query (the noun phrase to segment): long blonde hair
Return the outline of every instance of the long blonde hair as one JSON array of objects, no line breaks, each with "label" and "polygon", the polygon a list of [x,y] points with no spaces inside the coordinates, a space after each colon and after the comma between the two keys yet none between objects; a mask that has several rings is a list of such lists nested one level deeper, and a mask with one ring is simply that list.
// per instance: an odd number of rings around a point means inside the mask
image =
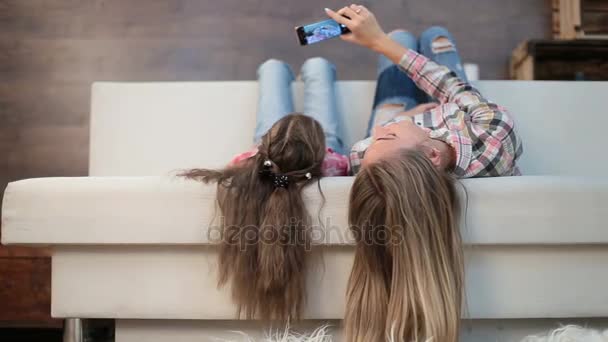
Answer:
[{"label": "long blonde hair", "polygon": [[346,340],[350,342],[409,341],[458,342],[464,278],[464,260],[461,238],[458,224],[460,208],[454,181],[448,173],[437,169],[422,151],[402,150],[399,154],[363,167],[354,182],[350,195],[349,222],[351,231],[357,240],[354,263],[347,287],[345,326]]},{"label": "long blonde hair", "polygon": [[276,122],[263,137],[256,155],[240,163],[221,170],[196,169],[185,172],[182,176],[208,183],[218,183],[217,202],[221,211],[222,239],[219,252],[219,286],[231,285],[232,297],[237,306],[237,316],[244,314],[246,319],[280,320],[299,319],[306,295],[305,277],[307,266],[307,256],[310,245],[310,219],[302,197],[302,191],[305,186],[318,181],[322,175],[322,165],[325,155],[325,138],[321,125],[313,118],[300,114],[291,114]]}]

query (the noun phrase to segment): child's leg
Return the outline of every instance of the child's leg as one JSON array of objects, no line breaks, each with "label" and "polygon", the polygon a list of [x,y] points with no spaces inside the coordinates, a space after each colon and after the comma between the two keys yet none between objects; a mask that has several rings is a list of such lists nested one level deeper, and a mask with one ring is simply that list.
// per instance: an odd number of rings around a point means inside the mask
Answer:
[{"label": "child's leg", "polygon": [[436,63],[443,65],[447,67],[458,75],[463,81],[468,82],[458,51],[453,37],[447,29],[439,26],[434,26],[423,32],[420,37],[420,53]]},{"label": "child's leg", "polygon": [[293,98],[291,85],[294,79],[294,75],[289,65],[279,60],[271,59],[261,64],[258,70],[259,95],[257,113],[257,122],[254,135],[254,143],[258,144],[263,136],[275,122],[294,111]]},{"label": "child's leg", "polygon": [[[412,80],[393,63],[388,59],[381,55],[379,58],[377,75],[378,77],[373,107],[373,111],[368,126],[368,135],[370,134],[375,122],[382,122],[389,118],[382,118],[383,108],[387,108],[391,107],[395,109],[404,110],[409,109],[417,105],[416,96],[417,87]],[[417,51],[417,38],[412,34],[403,30],[396,30],[389,34],[390,38],[402,45],[412,50]]]},{"label": "child's leg", "polygon": [[326,146],[339,153],[345,154],[340,128],[335,93],[336,70],[334,65],[324,58],[316,57],[307,60],[302,67],[301,73],[304,84],[304,114],[312,117],[318,121],[322,126],[326,137]]}]

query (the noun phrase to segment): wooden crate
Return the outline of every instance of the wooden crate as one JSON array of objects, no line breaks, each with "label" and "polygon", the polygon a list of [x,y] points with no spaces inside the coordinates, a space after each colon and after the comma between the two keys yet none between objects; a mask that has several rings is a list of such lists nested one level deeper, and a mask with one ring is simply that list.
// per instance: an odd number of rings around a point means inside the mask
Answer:
[{"label": "wooden crate", "polygon": [[553,37],[556,39],[608,39],[608,0],[552,0],[553,20]]},{"label": "wooden crate", "polygon": [[523,80],[608,80],[608,40],[599,40],[595,39],[587,40],[579,39],[577,40],[532,40],[523,42],[513,51],[510,64],[510,75],[512,79]]}]

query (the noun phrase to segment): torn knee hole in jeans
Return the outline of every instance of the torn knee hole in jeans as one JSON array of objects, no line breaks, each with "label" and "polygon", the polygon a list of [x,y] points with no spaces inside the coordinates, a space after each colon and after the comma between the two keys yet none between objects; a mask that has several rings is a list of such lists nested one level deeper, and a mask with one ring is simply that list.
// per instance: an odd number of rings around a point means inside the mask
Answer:
[{"label": "torn knee hole in jeans", "polygon": [[437,54],[456,51],[454,44],[446,37],[439,37],[435,39],[434,39],[431,45],[432,52]]}]

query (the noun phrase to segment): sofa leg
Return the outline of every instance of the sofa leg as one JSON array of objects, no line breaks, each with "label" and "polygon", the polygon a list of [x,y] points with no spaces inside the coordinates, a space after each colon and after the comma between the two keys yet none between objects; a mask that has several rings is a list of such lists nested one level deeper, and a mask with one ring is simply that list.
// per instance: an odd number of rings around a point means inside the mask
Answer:
[{"label": "sofa leg", "polygon": [[64,320],[64,329],[63,342],[83,342],[83,331],[82,320],[78,318],[69,318]]}]

